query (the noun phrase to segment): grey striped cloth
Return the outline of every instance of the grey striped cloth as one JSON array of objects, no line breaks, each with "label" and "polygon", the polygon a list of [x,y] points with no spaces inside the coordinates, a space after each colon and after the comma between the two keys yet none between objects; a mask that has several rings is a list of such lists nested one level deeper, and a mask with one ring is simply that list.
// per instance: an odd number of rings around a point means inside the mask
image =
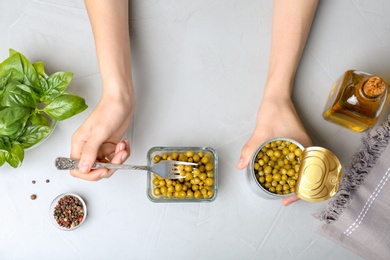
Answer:
[{"label": "grey striped cloth", "polygon": [[326,210],[315,215],[321,222],[317,232],[322,235],[367,259],[390,259],[390,144],[390,114],[385,121],[374,131],[368,132],[363,138],[363,144],[361,148],[354,156],[350,166],[345,173],[340,184],[339,190],[333,198],[329,200]]}]

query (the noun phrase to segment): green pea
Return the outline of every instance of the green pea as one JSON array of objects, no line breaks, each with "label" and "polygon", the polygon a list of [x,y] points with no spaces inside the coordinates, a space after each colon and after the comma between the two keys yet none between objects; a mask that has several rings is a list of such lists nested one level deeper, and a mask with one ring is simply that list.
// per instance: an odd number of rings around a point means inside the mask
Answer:
[{"label": "green pea", "polygon": [[156,196],[160,196],[161,194],[160,188],[156,187],[154,190],[154,195]]},{"label": "green pea", "polygon": [[272,171],[272,167],[271,166],[267,166],[264,168],[264,172],[266,175],[271,173]]},{"label": "green pea", "polygon": [[274,153],[274,151],[272,150],[267,150],[266,154],[270,157],[272,157]]},{"label": "green pea", "polygon": [[210,186],[212,186],[214,182],[213,178],[207,178],[205,181],[205,185]]},{"label": "green pea", "polygon": [[159,155],[155,155],[157,156],[154,156],[154,162],[156,163],[160,162],[161,158]]},{"label": "green pea", "polygon": [[264,176],[260,176],[258,179],[261,184],[263,184],[265,181],[265,177]]},{"label": "green pea", "polygon": [[302,156],[302,151],[296,144],[283,140],[277,140],[266,144],[261,149],[256,156],[256,160],[254,165],[254,169],[257,181],[264,187],[271,192],[278,194],[285,194],[294,192],[294,187],[296,184],[296,180],[298,177],[298,173],[300,165],[300,160]]},{"label": "green pea", "polygon": [[273,180],[277,181],[278,183],[281,179],[281,175],[279,173],[275,173],[274,175],[273,173]]},{"label": "green pea", "polygon": [[175,185],[175,191],[177,191],[178,192],[182,190],[182,184],[179,183]]}]

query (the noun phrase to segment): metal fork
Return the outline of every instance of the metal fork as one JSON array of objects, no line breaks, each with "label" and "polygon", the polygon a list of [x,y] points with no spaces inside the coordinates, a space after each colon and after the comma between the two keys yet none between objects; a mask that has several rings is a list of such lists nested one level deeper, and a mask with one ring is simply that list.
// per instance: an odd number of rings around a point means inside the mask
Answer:
[{"label": "metal fork", "polygon": [[[185,178],[185,176],[181,176],[178,167],[180,165],[185,165],[196,166],[199,164],[195,163],[177,161],[165,160],[151,166],[140,166],[120,164],[115,164],[96,162],[93,164],[92,169],[98,169],[103,168],[119,170],[122,169],[151,171],[151,172],[155,173],[161,177],[167,179],[174,179]],[[69,158],[63,157],[58,157],[55,161],[55,165],[58,170],[77,170],[78,168],[79,160],[74,160]]]}]

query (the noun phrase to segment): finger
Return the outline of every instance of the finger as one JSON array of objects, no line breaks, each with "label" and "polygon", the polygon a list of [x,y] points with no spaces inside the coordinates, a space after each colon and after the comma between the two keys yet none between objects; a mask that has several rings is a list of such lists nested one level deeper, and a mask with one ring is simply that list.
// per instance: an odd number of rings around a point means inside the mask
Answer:
[{"label": "finger", "polygon": [[123,141],[122,141],[118,143],[115,148],[115,153],[114,157],[118,152],[125,150],[126,150],[126,143]]},{"label": "finger", "polygon": [[86,174],[79,171],[74,170],[70,171],[70,174],[74,177],[90,181],[96,181],[101,179],[101,177],[99,176],[103,175],[108,172],[108,169],[102,168],[103,169],[99,169],[93,170]]},{"label": "finger", "polygon": [[282,203],[284,206],[288,206],[293,203],[299,200],[298,196],[296,195],[292,195],[294,196],[287,197],[282,199]]},{"label": "finger", "polygon": [[[115,154],[114,152],[113,156],[116,156],[119,152],[124,151],[129,155],[130,153],[129,141],[126,139],[123,140],[116,145],[115,150]],[[121,158],[124,159],[128,159],[126,158]]]},{"label": "finger", "polygon": [[[116,164],[122,164],[125,162],[129,155],[129,153],[126,148],[126,143],[122,141],[123,142],[118,143],[116,147],[116,152],[114,157],[112,158],[111,163]],[[105,173],[101,174],[100,178],[107,178],[111,177],[116,170],[109,170]]]},{"label": "finger", "polygon": [[71,148],[70,157],[73,159],[80,159],[82,151],[83,148],[86,142],[86,140],[88,139],[77,132],[73,134],[71,142]]},{"label": "finger", "polygon": [[126,146],[126,150],[130,156],[130,154],[131,154],[130,143],[128,139],[124,139],[123,142],[124,142]]},{"label": "finger", "polygon": [[108,142],[104,142],[99,149],[97,157],[98,160],[102,162],[110,162],[115,155],[115,150],[116,144],[114,143]]},{"label": "finger", "polygon": [[123,141],[125,144],[125,150],[127,153],[125,157],[122,156],[122,158],[123,162],[121,163],[125,163],[125,162],[130,156],[131,152],[130,147],[130,143],[128,139],[124,139]]},{"label": "finger", "polygon": [[130,148],[129,141],[126,139],[125,139],[120,142],[116,144],[111,142],[105,142],[100,148],[98,154],[98,160],[103,162],[106,161],[110,162],[119,151],[124,150],[126,150],[130,155]]},{"label": "finger", "polygon": [[236,166],[237,169],[241,170],[248,166],[252,156],[256,150],[257,148],[256,144],[255,146],[252,137],[244,146],[242,149],[241,153],[240,158]]},{"label": "finger", "polygon": [[[112,170],[109,170],[105,168],[101,168],[103,169],[99,169],[91,171],[87,174],[84,173],[80,171],[71,171],[72,176],[87,180],[94,181],[101,180],[99,179],[105,178],[109,178],[116,171]],[[110,163],[117,164],[121,164],[125,160],[126,160],[128,156],[127,157],[126,144],[123,142],[117,143],[115,156],[110,160]],[[114,154],[114,152],[111,153]]]},{"label": "finger", "polygon": [[[77,132],[72,136],[72,140],[70,157],[74,159],[80,159],[81,156],[83,152],[83,150],[87,142],[85,141],[86,137],[82,135],[78,134],[78,132]],[[95,170],[90,172],[87,170],[89,173],[87,174],[78,170],[74,170],[70,171],[71,176],[86,180],[93,181],[100,179],[100,175],[107,171],[107,169],[98,169],[100,170]],[[95,160],[91,159],[92,163],[89,165],[92,165]]]},{"label": "finger", "polygon": [[[115,155],[115,156],[111,162],[111,163],[116,164],[123,164],[123,163],[128,157],[128,153],[125,151],[120,151],[119,153]],[[115,170],[108,170],[108,171],[101,174],[100,177],[101,178],[109,178],[117,171]]]},{"label": "finger", "polygon": [[103,142],[99,142],[98,140],[91,139],[87,141],[82,149],[79,166],[79,171],[85,174],[90,172],[91,170],[92,165],[95,163],[97,156],[99,148]]}]

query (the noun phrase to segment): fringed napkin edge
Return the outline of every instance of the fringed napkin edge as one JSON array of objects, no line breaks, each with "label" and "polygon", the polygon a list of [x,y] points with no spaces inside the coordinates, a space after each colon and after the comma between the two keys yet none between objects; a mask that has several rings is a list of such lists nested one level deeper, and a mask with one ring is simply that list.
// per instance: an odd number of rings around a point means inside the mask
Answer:
[{"label": "fringed napkin edge", "polygon": [[390,141],[390,114],[385,121],[374,131],[368,133],[362,137],[362,146],[352,158],[350,166],[346,169],[345,176],[341,179],[338,192],[329,200],[326,210],[314,214],[314,217],[328,224],[330,224],[337,220],[342,213],[348,206],[352,198],[354,193],[360,186],[375,164]]}]

